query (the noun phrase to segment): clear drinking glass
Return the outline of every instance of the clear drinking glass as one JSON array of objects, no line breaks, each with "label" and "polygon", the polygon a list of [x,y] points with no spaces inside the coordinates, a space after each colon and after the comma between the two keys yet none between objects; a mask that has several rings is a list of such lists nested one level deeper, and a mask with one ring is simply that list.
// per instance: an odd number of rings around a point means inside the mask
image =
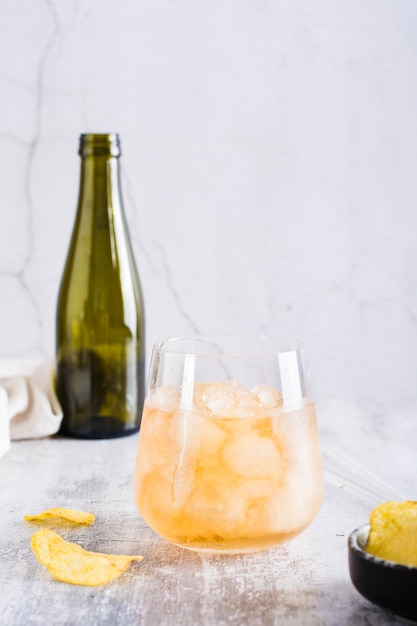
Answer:
[{"label": "clear drinking glass", "polygon": [[135,500],[142,517],[155,532],[172,543],[193,550],[216,553],[244,553],[260,551],[292,539],[310,524],[320,509],[325,491],[315,410],[308,389],[308,377],[305,348],[301,342],[283,337],[261,335],[257,336],[196,336],[173,338],[156,343],[153,350],[137,454],[134,485]]}]

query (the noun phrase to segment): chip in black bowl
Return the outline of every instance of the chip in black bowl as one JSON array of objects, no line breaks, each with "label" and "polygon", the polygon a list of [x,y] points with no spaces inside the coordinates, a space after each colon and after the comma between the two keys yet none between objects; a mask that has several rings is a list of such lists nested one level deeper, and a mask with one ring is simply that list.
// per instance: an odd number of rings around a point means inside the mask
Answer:
[{"label": "chip in black bowl", "polygon": [[408,566],[379,558],[369,554],[365,550],[370,528],[369,525],[364,525],[351,532],[348,541],[348,547],[349,569],[352,582],[355,587],[365,598],[398,616],[417,622],[417,567]]}]

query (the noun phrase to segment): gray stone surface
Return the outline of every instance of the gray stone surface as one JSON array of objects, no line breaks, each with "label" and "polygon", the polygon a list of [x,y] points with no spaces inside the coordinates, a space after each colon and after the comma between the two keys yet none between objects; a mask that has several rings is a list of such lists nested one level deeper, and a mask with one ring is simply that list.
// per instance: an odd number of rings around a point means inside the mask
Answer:
[{"label": "gray stone surface", "polygon": [[[347,558],[347,539],[351,530],[367,521],[370,508],[376,504],[366,494],[348,485],[328,479],[325,502],[315,522],[302,535],[286,545],[260,554],[240,556],[220,556],[202,555],[170,545],[149,529],[136,510],[132,494],[132,477],[138,437],[134,436],[118,440],[80,441],[56,437],[39,440],[13,442],[10,450],[0,461],[0,529],[1,551],[0,584],[0,622],[1,626],[64,625],[152,626],[165,625],[267,626],[286,624],[293,626],[346,624],[358,626],[401,624],[400,620],[370,603],[357,593],[349,578]],[[30,536],[37,528],[23,521],[24,515],[37,513],[51,506],[65,506],[93,512],[97,517],[96,523],[88,528],[65,527],[61,534],[88,549],[112,553],[143,554],[143,561],[132,565],[118,580],[101,587],[75,586],[55,581],[30,551]]]}]

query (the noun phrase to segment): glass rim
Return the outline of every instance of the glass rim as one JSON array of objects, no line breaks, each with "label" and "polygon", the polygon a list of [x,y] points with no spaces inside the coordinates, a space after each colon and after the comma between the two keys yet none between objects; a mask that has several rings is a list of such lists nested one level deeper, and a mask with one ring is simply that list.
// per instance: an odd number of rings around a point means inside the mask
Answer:
[{"label": "glass rim", "polygon": [[[281,335],[274,335],[266,333],[215,333],[211,334],[199,334],[183,335],[161,339],[155,342],[153,346],[153,352],[157,352],[169,354],[188,355],[192,355],[203,358],[226,358],[249,357],[253,356],[260,357],[272,357],[278,354],[293,352],[301,352],[305,350],[305,343],[292,337]],[[217,342],[230,340],[255,341],[270,341],[271,343],[282,344],[278,350],[271,347],[259,346],[250,350],[245,349],[233,350],[221,350],[217,343]],[[191,341],[202,342],[207,346],[209,344],[219,350],[217,352],[204,349],[186,349],[183,347],[175,347],[175,344],[184,344]]]}]

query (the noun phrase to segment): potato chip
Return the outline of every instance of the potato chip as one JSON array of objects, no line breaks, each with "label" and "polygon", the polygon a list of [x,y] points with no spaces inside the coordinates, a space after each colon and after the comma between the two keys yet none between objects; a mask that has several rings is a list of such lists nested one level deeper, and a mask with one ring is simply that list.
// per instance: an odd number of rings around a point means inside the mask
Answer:
[{"label": "potato chip", "polygon": [[31,522],[37,522],[52,518],[57,518],[75,523],[81,525],[92,525],[95,520],[95,515],[90,513],[65,508],[53,507],[37,515],[28,515],[24,517],[24,521]]},{"label": "potato chip", "polygon": [[40,529],[31,538],[31,546],[35,555],[42,565],[46,567],[54,577],[61,581],[77,585],[96,586],[105,584],[119,577],[129,566],[134,561],[140,561],[144,557],[138,556],[114,555],[87,551],[77,544],[65,541],[60,535],[49,529]]},{"label": "potato chip", "polygon": [[417,567],[417,502],[411,501],[401,502],[389,501],[379,505],[370,512],[370,531],[365,551],[375,556],[402,564]]}]

